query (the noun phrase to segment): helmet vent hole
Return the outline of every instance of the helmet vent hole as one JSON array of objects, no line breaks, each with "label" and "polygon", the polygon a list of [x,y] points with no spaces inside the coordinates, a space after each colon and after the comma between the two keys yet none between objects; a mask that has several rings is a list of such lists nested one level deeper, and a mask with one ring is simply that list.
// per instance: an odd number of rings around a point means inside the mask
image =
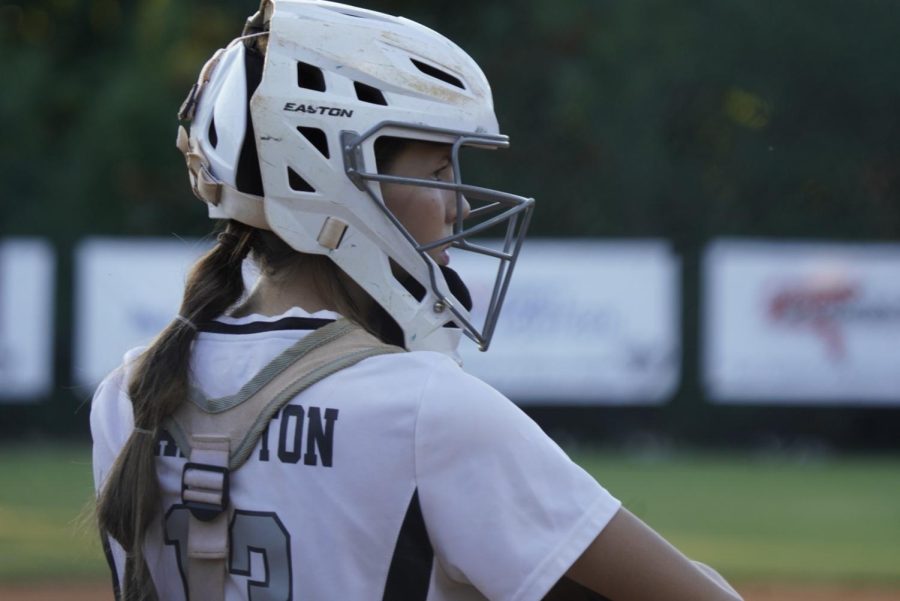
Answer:
[{"label": "helmet vent hole", "polygon": [[292,190],[300,192],[315,192],[315,189],[304,179],[292,169],[289,167],[287,168],[289,185]]},{"label": "helmet vent hole", "polygon": [[330,158],[330,155],[326,135],[324,131],[318,128],[306,127],[297,127],[297,129],[325,158]]},{"label": "helmet vent hole", "polygon": [[382,92],[376,88],[359,82],[354,82],[354,85],[357,97],[360,101],[373,104],[386,106],[387,102]]},{"label": "helmet vent hole", "polygon": [[215,122],[214,117],[210,122],[208,130],[208,138],[209,142],[213,148],[217,147],[218,140],[216,127],[215,126]]},{"label": "helmet vent hole", "polygon": [[322,92],[326,90],[324,77],[321,69],[312,65],[298,61],[297,68],[298,86],[301,88]]},{"label": "helmet vent hole", "polygon": [[461,80],[447,72],[412,58],[410,58],[411,61],[416,68],[423,73],[439,80],[464,90],[465,86]]}]

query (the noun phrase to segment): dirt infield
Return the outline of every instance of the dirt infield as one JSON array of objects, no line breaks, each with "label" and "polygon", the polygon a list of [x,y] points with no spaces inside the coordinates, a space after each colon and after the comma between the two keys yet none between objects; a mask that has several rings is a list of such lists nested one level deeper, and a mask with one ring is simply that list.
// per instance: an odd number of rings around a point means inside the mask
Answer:
[{"label": "dirt infield", "polygon": [[[737,587],[746,601],[900,601],[900,587],[891,589],[885,588],[857,587],[836,585],[832,586],[812,585],[808,586],[780,584],[752,584]],[[108,582],[84,584],[62,584],[30,586],[29,587],[0,585],[0,598],[4,601],[114,601]]]}]

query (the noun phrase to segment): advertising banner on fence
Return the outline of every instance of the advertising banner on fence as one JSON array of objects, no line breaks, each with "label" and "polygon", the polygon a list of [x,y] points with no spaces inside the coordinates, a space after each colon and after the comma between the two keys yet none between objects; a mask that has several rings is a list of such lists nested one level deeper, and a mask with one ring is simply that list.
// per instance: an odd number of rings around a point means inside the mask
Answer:
[{"label": "advertising banner on fence", "polygon": [[34,238],[9,238],[0,241],[0,402],[32,402],[48,395],[53,387],[53,353],[55,269],[55,257],[53,249],[47,241]]},{"label": "advertising banner on fence", "polygon": [[[521,403],[564,404],[655,404],[667,401],[678,387],[680,372],[680,264],[665,242],[653,240],[625,241],[555,240],[530,239],[523,247],[491,347],[483,354],[465,340],[461,347],[466,369]],[[453,265],[469,285],[477,308],[487,303],[494,274],[488,267],[480,267],[465,253],[452,254]]]},{"label": "advertising banner on fence", "polygon": [[94,238],[83,241],[78,248],[76,256],[75,351],[73,357],[73,376],[78,383],[92,387],[121,363],[124,353],[131,348],[149,343],[178,312],[188,271],[195,260],[208,249],[208,245],[193,240],[122,238]]},{"label": "advertising banner on fence", "polygon": [[900,245],[878,244],[817,244],[723,239],[710,244],[704,258],[703,377],[710,400],[726,403],[752,403],[900,405]]},{"label": "advertising banner on fence", "polygon": [[[680,352],[678,263],[665,243],[655,241],[611,242],[531,240],[524,246],[489,353],[481,353],[466,339],[460,345],[467,369],[519,402],[614,404],[649,404],[667,401],[677,387],[680,369]],[[177,312],[188,267],[204,249],[196,242],[98,239],[86,241],[78,251],[77,349],[75,371],[81,384],[95,384],[120,362],[125,350],[148,342]],[[453,265],[470,285],[476,308],[486,306],[494,273],[488,266],[451,252]]]}]

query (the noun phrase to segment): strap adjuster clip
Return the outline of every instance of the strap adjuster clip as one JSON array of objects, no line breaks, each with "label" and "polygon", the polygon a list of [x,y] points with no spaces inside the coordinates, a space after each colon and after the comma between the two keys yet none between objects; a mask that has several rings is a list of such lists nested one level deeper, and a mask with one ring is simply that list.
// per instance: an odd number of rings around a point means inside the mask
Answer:
[{"label": "strap adjuster clip", "polygon": [[201,463],[187,462],[184,467],[182,474],[182,486],[181,491],[182,501],[196,519],[206,522],[213,520],[228,508],[230,502],[229,487],[229,471],[227,467]]}]

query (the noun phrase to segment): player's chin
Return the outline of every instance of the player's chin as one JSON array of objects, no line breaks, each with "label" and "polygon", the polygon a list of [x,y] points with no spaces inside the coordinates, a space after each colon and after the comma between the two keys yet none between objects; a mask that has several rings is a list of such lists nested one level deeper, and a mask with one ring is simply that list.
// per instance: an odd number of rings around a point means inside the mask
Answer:
[{"label": "player's chin", "polygon": [[450,262],[450,257],[448,251],[448,247],[439,247],[428,251],[428,255],[440,266],[448,266]]}]

